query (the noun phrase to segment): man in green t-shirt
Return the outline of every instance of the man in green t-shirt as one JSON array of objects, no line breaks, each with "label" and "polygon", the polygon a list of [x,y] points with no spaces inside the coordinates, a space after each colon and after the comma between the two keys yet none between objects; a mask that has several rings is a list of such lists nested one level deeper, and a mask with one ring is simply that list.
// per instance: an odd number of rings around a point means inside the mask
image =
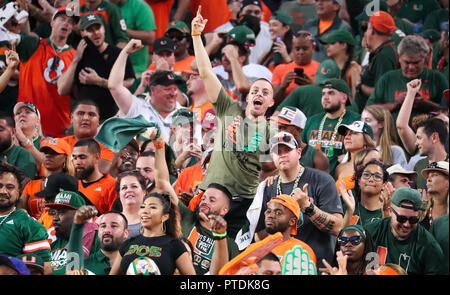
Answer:
[{"label": "man in green t-shirt", "polygon": [[8,256],[16,257],[26,253],[32,254],[40,257],[44,262],[44,274],[51,274],[50,263],[50,247],[46,230],[41,224],[31,217],[23,210],[15,210],[24,185],[24,175],[15,167],[11,165],[0,164],[0,254]]},{"label": "man in green t-shirt", "polygon": [[[194,212],[189,209],[181,202],[179,202],[180,213],[181,215],[182,235],[190,241],[193,247],[193,264],[197,275],[202,275],[208,272],[217,273],[219,269],[210,270],[211,263],[213,259],[213,254],[215,250],[215,244],[219,242],[223,237],[218,237],[214,235],[214,231],[211,227],[210,219],[214,218],[223,218],[229,209],[231,200],[231,194],[226,188],[219,184],[211,183],[205,191],[197,208]],[[232,259],[240,253],[234,240],[225,235],[226,241],[226,251],[228,254],[227,261]]]},{"label": "man in green t-shirt", "polygon": [[427,16],[432,12],[441,8],[436,0],[403,0],[403,4],[397,15],[399,17],[404,18],[414,24],[423,24]]},{"label": "man in green t-shirt", "polygon": [[414,79],[421,79],[422,83],[419,91],[420,97],[415,98],[415,103],[411,118],[420,113],[435,111],[439,109],[439,105],[443,97],[443,91],[448,88],[448,79],[440,73],[434,70],[428,70],[425,65],[425,61],[429,54],[429,48],[422,36],[410,35],[404,38],[398,46],[399,61],[401,69],[390,71],[382,75],[376,83],[375,88],[366,105],[378,105],[390,111],[395,122],[397,118],[400,107],[406,94],[406,86],[408,82]]},{"label": "man in green t-shirt", "polygon": [[384,73],[396,69],[398,66],[398,60],[395,45],[392,37],[395,30],[397,29],[394,20],[391,15],[384,11],[378,11],[378,13],[372,15],[369,20],[367,29],[364,35],[368,49],[370,52],[369,63],[362,73],[361,77],[361,81],[358,92],[356,96],[356,100],[360,113],[363,110],[366,104],[367,100],[373,92],[376,83]]},{"label": "man in green t-shirt", "polygon": [[219,127],[216,134],[214,150],[211,157],[210,164],[203,181],[200,185],[200,190],[205,191],[210,183],[219,183],[228,189],[233,197],[231,203],[229,212],[226,217],[228,225],[228,234],[233,238],[245,222],[246,218],[245,214],[255,195],[261,171],[270,173],[275,169],[269,153],[269,141],[271,134],[270,126],[265,117],[266,110],[274,104],[272,84],[264,79],[259,79],[252,83],[246,99],[247,105],[243,111],[238,101],[231,98],[223,88],[221,83],[212,69],[209,57],[201,40],[201,34],[207,21],[202,18],[199,8],[196,16],[192,22],[192,33],[195,56],[200,76],[205,84],[206,91],[219,121]]},{"label": "man in green t-shirt", "polygon": [[388,209],[390,217],[366,225],[366,229],[370,232],[377,250],[380,265],[391,263],[397,264],[407,271],[408,274],[426,274],[433,275],[442,274],[445,272],[442,261],[444,260],[443,253],[439,245],[435,239],[425,228],[418,224],[419,220],[420,210],[422,210],[422,200],[421,195],[415,190],[410,188],[402,187],[397,189],[392,197],[392,204]]},{"label": "man in green t-shirt", "polygon": [[123,242],[128,238],[129,232],[127,219],[122,213],[113,211],[106,212],[97,219],[96,223],[88,223],[91,218],[96,216],[98,212],[93,206],[82,206],[76,211],[73,222],[69,243],[67,249],[68,256],[72,256],[83,257],[83,233],[86,225],[96,228],[98,223],[98,229],[94,238],[98,241],[100,248],[95,252],[91,251],[86,259],[80,259],[78,264],[74,263],[65,271],[77,272],[100,275],[108,275],[115,257],[119,254],[119,249]]},{"label": "man in green t-shirt", "polygon": [[283,1],[283,2],[278,10],[283,11],[289,13],[293,18],[293,22],[290,26],[293,32],[297,32],[302,29],[307,20],[317,17],[317,14],[315,6],[315,0],[295,0],[293,1]]},{"label": "man in green t-shirt", "polygon": [[149,50],[148,46],[154,43],[156,31],[156,26],[153,11],[149,5],[142,0],[109,0],[119,7],[126,23],[126,31],[129,37],[141,40],[144,47],[130,55],[135,73],[139,75],[147,69],[149,62]]},{"label": "man in green t-shirt", "polygon": [[322,150],[329,159],[330,168],[330,175],[334,177],[336,167],[338,163],[338,157],[344,153],[344,147],[343,142],[344,136],[338,134],[337,129],[340,124],[349,124],[360,120],[360,115],[350,110],[346,110],[346,105],[351,105],[350,92],[350,88],[344,80],[336,79],[331,79],[324,83],[322,94],[322,106],[324,111],[307,119],[305,127],[301,134],[303,142],[311,146]]}]

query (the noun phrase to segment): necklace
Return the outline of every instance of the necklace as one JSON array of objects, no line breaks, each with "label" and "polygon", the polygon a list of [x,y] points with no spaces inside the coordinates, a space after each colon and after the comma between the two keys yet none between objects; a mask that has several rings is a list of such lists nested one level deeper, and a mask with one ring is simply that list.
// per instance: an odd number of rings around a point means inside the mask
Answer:
[{"label": "necklace", "polygon": [[[329,142],[327,156],[329,157],[333,157],[334,153],[334,146],[338,128],[341,123],[346,112],[345,108],[343,112],[341,115],[338,120],[337,124],[336,124],[331,138]],[[320,124],[319,128],[318,137],[316,145],[317,150],[321,150],[321,147],[322,135],[325,121],[327,117],[327,114],[325,114]]]},{"label": "necklace", "polygon": [[[300,167],[298,174],[296,178],[293,187],[293,191],[298,185],[299,181],[305,170],[305,169],[301,164]],[[277,196],[281,195],[282,194],[281,187],[281,175],[280,175],[277,180]]]},{"label": "necklace", "polygon": [[11,212],[9,212],[5,217],[4,215],[4,219],[0,222],[0,228],[2,225],[15,210],[16,209],[15,206]]}]

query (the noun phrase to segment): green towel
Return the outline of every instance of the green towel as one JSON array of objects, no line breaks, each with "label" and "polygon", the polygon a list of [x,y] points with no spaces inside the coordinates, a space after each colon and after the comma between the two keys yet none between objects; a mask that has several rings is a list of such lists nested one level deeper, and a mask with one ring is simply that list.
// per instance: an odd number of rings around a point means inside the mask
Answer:
[{"label": "green towel", "polygon": [[109,149],[114,152],[119,152],[124,147],[137,135],[138,139],[143,141],[148,140],[151,133],[152,133],[155,127],[158,131],[158,137],[160,134],[160,129],[157,123],[148,121],[141,115],[133,118],[128,118],[112,117],[106,120],[102,125],[95,138],[100,143]]}]

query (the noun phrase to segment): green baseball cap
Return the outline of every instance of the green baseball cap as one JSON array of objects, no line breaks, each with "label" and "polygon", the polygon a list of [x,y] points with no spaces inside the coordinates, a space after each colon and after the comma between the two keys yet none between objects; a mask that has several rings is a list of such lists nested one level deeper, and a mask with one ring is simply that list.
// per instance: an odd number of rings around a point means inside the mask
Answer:
[{"label": "green baseball cap", "polygon": [[348,85],[344,80],[340,79],[329,79],[323,84],[323,88],[328,88],[337,90],[344,93],[348,95],[348,98],[346,102],[346,105],[351,105],[350,94],[351,93],[350,89]]},{"label": "green baseball cap", "polygon": [[99,15],[97,14],[93,14],[89,13],[91,14],[86,14],[80,17],[80,30],[85,30],[94,24],[98,24],[103,25],[103,23]]},{"label": "green baseball cap", "polygon": [[[421,195],[417,190],[405,187],[400,187],[395,190],[395,192],[392,197],[392,204],[393,204],[399,207],[416,211],[423,210],[425,210],[422,208],[423,204]],[[409,204],[401,203],[407,201]]]},{"label": "green baseball cap", "polygon": [[27,253],[19,256],[17,258],[24,262],[27,267],[31,266],[36,268],[40,270],[43,274],[44,270],[44,261],[39,256],[31,254],[32,253]]},{"label": "green baseball cap", "polygon": [[419,34],[419,36],[421,36],[424,38],[428,39],[433,43],[440,40],[441,36],[440,32],[436,30],[432,29],[428,29]]},{"label": "green baseball cap", "polygon": [[71,191],[62,191],[56,195],[54,203],[50,203],[45,205],[47,207],[61,207],[61,206],[70,208],[76,210],[86,204],[82,196],[75,192]]},{"label": "green baseball cap", "polygon": [[327,44],[339,42],[344,43],[346,43],[353,46],[355,45],[355,40],[351,33],[346,30],[334,30],[329,34],[328,34],[320,39],[321,42]]},{"label": "green baseball cap", "polygon": [[186,108],[181,108],[174,113],[172,117],[172,126],[186,124],[184,123],[189,123],[194,121],[194,113],[190,110]]},{"label": "green baseball cap", "polygon": [[182,21],[175,20],[170,22],[169,23],[168,27],[166,31],[166,32],[172,29],[175,29],[185,34],[190,34],[190,30],[186,23],[185,23]]},{"label": "green baseball cap", "polygon": [[225,35],[227,38],[227,43],[233,43],[239,45],[247,45],[254,46],[256,41],[256,38],[254,32],[249,28],[243,25],[238,25],[240,26],[236,26],[227,33]]},{"label": "green baseball cap", "polygon": [[293,17],[288,13],[287,12],[278,10],[279,11],[275,11],[270,18],[270,19],[274,19],[279,21],[285,25],[291,25],[293,22]]},{"label": "green baseball cap", "polygon": [[339,125],[338,129],[338,133],[343,136],[345,136],[347,131],[347,130],[351,130],[355,132],[368,134],[373,140],[373,131],[371,127],[368,123],[361,121],[355,121],[351,124],[343,124]]},{"label": "green baseball cap", "polygon": [[321,62],[317,70],[314,82],[318,84],[323,84],[330,79],[337,78],[339,78],[341,71],[336,62],[332,59],[328,59]]}]

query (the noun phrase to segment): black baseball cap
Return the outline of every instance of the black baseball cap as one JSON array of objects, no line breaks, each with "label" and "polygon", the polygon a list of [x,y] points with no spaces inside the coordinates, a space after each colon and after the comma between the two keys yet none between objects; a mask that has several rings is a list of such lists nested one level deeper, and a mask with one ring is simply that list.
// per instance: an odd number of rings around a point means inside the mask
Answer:
[{"label": "black baseball cap", "polygon": [[172,39],[163,36],[163,37],[156,39],[153,46],[153,52],[156,54],[158,54],[162,52],[163,51],[174,52],[175,48],[175,45]]},{"label": "black baseball cap", "polygon": [[67,174],[63,173],[53,174],[48,176],[45,181],[45,187],[42,191],[35,194],[36,197],[55,197],[59,193],[63,191],[73,191],[78,192],[78,182],[77,178]]},{"label": "black baseball cap", "polygon": [[155,71],[157,72],[153,73],[151,77],[149,82],[149,86],[153,86],[160,85],[166,86],[174,84],[180,85],[179,84],[183,83],[183,82],[182,78],[180,78],[171,71]]}]

